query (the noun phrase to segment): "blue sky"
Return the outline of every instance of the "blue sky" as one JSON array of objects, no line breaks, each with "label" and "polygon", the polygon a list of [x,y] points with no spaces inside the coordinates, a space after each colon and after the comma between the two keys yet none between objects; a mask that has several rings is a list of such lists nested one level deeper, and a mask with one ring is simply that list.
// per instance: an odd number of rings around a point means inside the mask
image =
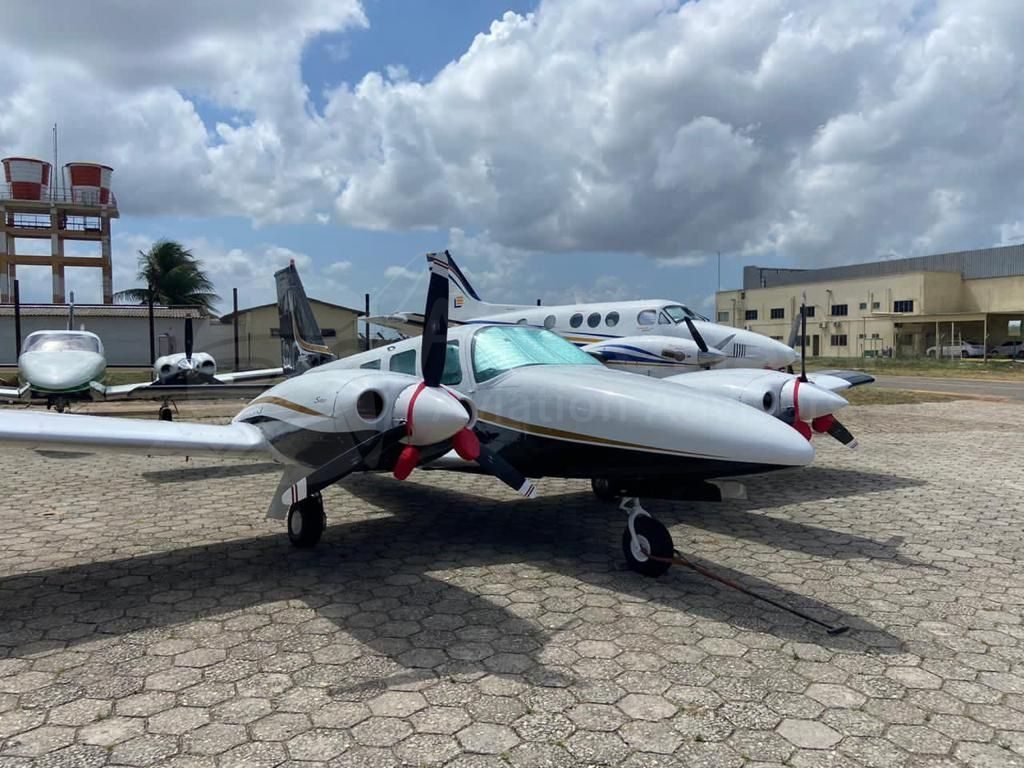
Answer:
[{"label": "blue sky", "polygon": [[[716,252],[721,252],[722,288],[737,287],[745,264],[817,266],[1019,242],[1024,236],[1024,176],[1007,170],[1023,167],[1024,5],[1017,0],[987,0],[982,14],[963,4],[913,0],[897,4],[817,0],[631,0],[627,4],[585,0],[253,0],[238,4],[185,0],[169,4],[97,0],[49,13],[45,4],[31,4],[0,26],[0,65],[9,77],[0,98],[0,155],[50,157],[52,124],[61,125],[61,158],[110,163],[122,216],[114,225],[114,288],[132,285],[135,251],[162,237],[181,240],[203,260],[222,296],[238,286],[243,304],[263,303],[273,295],[269,273],[294,258],[316,297],[357,306],[370,291],[375,312],[416,308],[422,300],[423,253],[449,246],[482,294],[504,303],[658,297],[680,300],[705,313],[716,286]],[[51,293],[45,268],[20,271],[27,300],[46,301]],[[98,297],[98,281],[75,272],[71,284],[83,302]]]}]

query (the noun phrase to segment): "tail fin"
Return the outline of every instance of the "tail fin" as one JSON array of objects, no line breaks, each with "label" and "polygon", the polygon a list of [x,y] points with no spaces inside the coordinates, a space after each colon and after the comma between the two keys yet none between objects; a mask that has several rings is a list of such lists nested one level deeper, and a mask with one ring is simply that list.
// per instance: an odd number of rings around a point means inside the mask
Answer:
[{"label": "tail fin", "polygon": [[300,374],[311,368],[337,359],[326,345],[296,269],[293,260],[289,266],[276,272],[275,277],[277,289],[282,366],[286,375]]},{"label": "tail fin", "polygon": [[[525,305],[505,305],[491,304],[483,301],[468,279],[447,250],[443,255],[447,257],[447,264],[442,267],[447,272],[451,287],[450,293],[451,303],[449,310],[450,320],[455,323],[459,323],[487,316],[513,311],[521,308]],[[435,261],[445,261],[437,258],[442,254],[428,253],[426,257],[429,265]]]}]

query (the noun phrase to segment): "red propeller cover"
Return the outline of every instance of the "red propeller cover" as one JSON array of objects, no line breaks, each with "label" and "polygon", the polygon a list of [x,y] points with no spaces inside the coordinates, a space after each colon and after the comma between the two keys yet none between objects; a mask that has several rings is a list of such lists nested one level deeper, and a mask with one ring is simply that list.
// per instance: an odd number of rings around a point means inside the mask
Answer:
[{"label": "red propeller cover", "polygon": [[826,433],[831,429],[835,422],[835,418],[830,414],[828,414],[815,418],[812,422],[812,426],[815,432]]},{"label": "red propeller cover", "polygon": [[419,462],[420,452],[415,446],[407,445],[402,450],[395,464],[393,471],[394,476],[399,480],[403,480],[407,478],[415,468]]},{"label": "red propeller cover", "polygon": [[457,433],[452,439],[453,447],[458,455],[463,459],[467,461],[474,461],[480,456],[480,444],[478,439],[474,432],[468,428],[464,428]]}]

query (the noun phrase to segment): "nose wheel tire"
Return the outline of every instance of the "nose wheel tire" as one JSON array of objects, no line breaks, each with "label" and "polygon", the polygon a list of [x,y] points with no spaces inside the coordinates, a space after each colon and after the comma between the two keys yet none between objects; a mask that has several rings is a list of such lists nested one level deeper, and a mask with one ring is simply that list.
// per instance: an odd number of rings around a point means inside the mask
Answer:
[{"label": "nose wheel tire", "polygon": [[323,506],[322,499],[318,493],[292,505],[289,510],[287,522],[288,535],[292,544],[299,548],[311,548],[318,543],[326,526],[326,517]]},{"label": "nose wheel tire", "polygon": [[627,526],[623,533],[622,540],[623,551],[628,565],[631,569],[645,576],[658,577],[669,569],[670,563],[650,559],[651,555],[661,558],[671,558],[675,552],[672,538],[666,527],[655,519],[646,515],[638,515],[633,519],[634,537]]},{"label": "nose wheel tire", "polygon": [[173,421],[173,414],[172,409],[168,406],[165,405],[160,407],[158,414],[159,420],[164,421]]}]

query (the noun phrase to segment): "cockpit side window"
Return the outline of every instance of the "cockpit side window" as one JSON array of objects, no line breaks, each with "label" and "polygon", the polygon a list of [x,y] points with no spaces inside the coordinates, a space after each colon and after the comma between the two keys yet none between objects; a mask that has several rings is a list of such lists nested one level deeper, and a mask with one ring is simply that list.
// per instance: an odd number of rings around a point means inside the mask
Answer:
[{"label": "cockpit side window", "polygon": [[446,353],[444,369],[441,381],[442,384],[452,386],[462,383],[462,372],[458,341],[449,341],[446,348]]},{"label": "cockpit side window", "polygon": [[381,362],[380,358],[363,363],[360,366],[361,369],[366,369],[379,370],[381,366]]},{"label": "cockpit side window", "polygon": [[390,358],[388,367],[390,371],[416,376],[416,350],[413,349],[394,354]]},{"label": "cockpit side window", "polygon": [[671,318],[663,311],[658,316],[658,324],[670,325],[674,324]]},{"label": "cockpit side window", "polygon": [[637,317],[637,323],[642,326],[647,326],[654,325],[657,318],[657,314],[656,310],[651,309],[647,310],[642,310]]}]

